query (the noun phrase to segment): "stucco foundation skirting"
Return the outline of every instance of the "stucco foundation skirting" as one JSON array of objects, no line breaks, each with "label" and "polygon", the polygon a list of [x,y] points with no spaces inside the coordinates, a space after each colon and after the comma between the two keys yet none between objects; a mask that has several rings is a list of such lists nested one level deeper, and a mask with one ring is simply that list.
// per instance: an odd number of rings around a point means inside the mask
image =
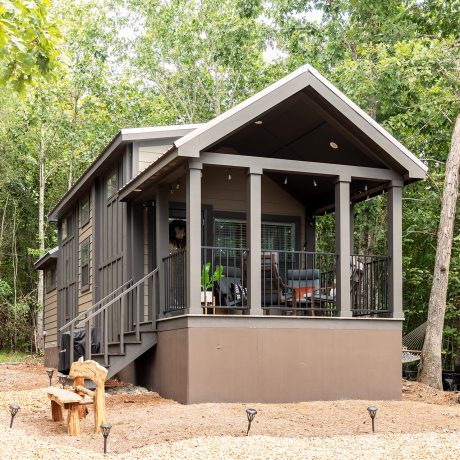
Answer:
[{"label": "stucco foundation skirting", "polygon": [[64,458],[83,458],[88,460],[110,458],[123,460],[146,459],[267,459],[271,458],[294,459],[325,459],[338,458],[346,460],[363,459],[431,459],[458,460],[460,453],[460,432],[447,433],[398,434],[347,436],[324,438],[277,438],[264,436],[222,437],[194,438],[177,442],[155,444],[120,455],[110,454],[110,447],[117,448],[109,442],[109,455],[96,454],[82,449],[53,445],[43,441],[35,440],[23,432],[13,429],[4,431],[0,440],[0,455],[3,460],[16,460],[20,458],[35,459],[60,460]]}]

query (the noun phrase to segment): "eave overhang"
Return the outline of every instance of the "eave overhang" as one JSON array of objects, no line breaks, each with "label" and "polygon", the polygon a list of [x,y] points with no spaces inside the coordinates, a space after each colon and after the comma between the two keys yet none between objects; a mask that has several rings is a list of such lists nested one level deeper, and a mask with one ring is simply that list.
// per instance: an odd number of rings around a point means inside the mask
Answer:
[{"label": "eave overhang", "polygon": [[105,168],[107,164],[116,153],[120,146],[135,142],[182,137],[201,126],[198,124],[190,124],[186,125],[180,125],[153,127],[122,129],[111,141],[96,158],[75,183],[66,193],[50,212],[47,219],[52,222],[56,222],[74,201],[80,197],[87,187],[88,183],[97,176],[100,171]]},{"label": "eave overhang", "polygon": [[59,251],[59,247],[55,247],[49,251],[34,263],[34,268],[37,270],[43,270],[47,268],[52,265],[56,264],[57,262],[58,255]]}]

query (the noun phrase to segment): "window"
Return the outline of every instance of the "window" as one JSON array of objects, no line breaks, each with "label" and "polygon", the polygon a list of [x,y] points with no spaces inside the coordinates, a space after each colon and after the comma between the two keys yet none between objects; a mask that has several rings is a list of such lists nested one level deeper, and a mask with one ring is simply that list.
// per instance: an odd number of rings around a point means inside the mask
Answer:
[{"label": "window", "polygon": [[61,240],[62,240],[66,239],[68,235],[67,230],[67,218],[64,218],[61,222]]},{"label": "window", "polygon": [[89,289],[89,251],[90,243],[88,238],[80,245],[80,256],[81,278],[81,291]]},{"label": "window", "polygon": [[61,220],[60,228],[61,238],[62,241],[71,236],[72,232],[72,216],[70,215]]},{"label": "window", "polygon": [[47,293],[56,288],[56,266],[53,266],[45,270],[45,288]]},{"label": "window", "polygon": [[[293,255],[289,252],[295,250],[295,223],[289,222],[262,222],[261,231],[261,250],[272,251],[280,251],[278,260],[280,269],[284,273],[288,266],[292,266]],[[226,248],[247,248],[247,243],[246,222],[242,221],[227,219],[215,219],[215,246]],[[233,251],[223,251],[226,257],[234,257],[238,255]]]},{"label": "window", "polygon": [[86,194],[80,201],[80,226],[82,227],[88,223],[90,218],[90,201],[89,194]]},{"label": "window", "polygon": [[[291,251],[295,249],[295,223],[271,222],[262,222],[261,235],[261,250],[268,250]],[[215,219],[215,246],[219,247],[236,248],[247,248],[246,222],[242,221],[226,219]]]},{"label": "window", "polygon": [[106,181],[106,199],[108,199],[112,197],[118,190],[118,176],[117,171],[115,168],[110,175],[108,177]]}]

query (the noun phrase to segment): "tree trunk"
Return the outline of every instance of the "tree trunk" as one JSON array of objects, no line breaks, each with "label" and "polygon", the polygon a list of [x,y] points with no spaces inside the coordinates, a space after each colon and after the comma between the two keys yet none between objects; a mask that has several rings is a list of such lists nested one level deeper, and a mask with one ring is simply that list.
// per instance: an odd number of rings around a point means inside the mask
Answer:
[{"label": "tree trunk", "polygon": [[450,152],[446,164],[445,179],[440,220],[438,231],[436,255],[432,288],[429,303],[427,325],[421,360],[421,369],[419,379],[422,383],[438,389],[442,389],[442,362],[441,357],[443,332],[447,293],[452,243],[459,184],[460,162],[460,115],[458,113],[454,127]]},{"label": "tree trunk", "polygon": [[[46,181],[45,174],[45,164],[46,152],[43,127],[40,132],[39,165],[39,214],[38,219],[39,223],[38,227],[39,245],[40,254],[43,255],[45,248],[45,218],[44,214],[45,194]],[[44,274],[43,270],[38,270],[38,278],[37,295],[38,305],[36,321],[37,352],[44,349],[43,338],[43,331],[44,327],[43,320],[43,308],[44,286]]]}]

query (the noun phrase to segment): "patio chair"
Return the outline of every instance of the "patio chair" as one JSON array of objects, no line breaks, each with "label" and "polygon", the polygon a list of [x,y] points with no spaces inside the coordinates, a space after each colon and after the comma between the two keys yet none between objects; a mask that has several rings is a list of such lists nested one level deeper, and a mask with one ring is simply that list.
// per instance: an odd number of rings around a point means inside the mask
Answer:
[{"label": "patio chair", "polygon": [[312,308],[312,297],[313,293],[319,294],[320,290],[320,285],[321,275],[320,270],[316,269],[287,269],[286,292],[286,300],[291,301],[293,306],[297,309],[304,309],[305,313],[309,307]]},{"label": "patio chair", "polygon": [[220,280],[216,281],[214,286],[216,301],[216,307],[237,307],[246,308],[247,302],[247,291],[243,284],[241,276],[241,269],[237,267],[229,266],[230,267],[224,266],[223,271],[224,276]]},{"label": "patio chair", "polygon": [[277,308],[286,306],[288,300],[286,296],[286,290],[288,288],[279,275],[278,264],[278,253],[274,252],[262,252],[261,269],[262,273],[261,280],[262,284],[261,289],[262,301],[262,305],[267,308]]}]

